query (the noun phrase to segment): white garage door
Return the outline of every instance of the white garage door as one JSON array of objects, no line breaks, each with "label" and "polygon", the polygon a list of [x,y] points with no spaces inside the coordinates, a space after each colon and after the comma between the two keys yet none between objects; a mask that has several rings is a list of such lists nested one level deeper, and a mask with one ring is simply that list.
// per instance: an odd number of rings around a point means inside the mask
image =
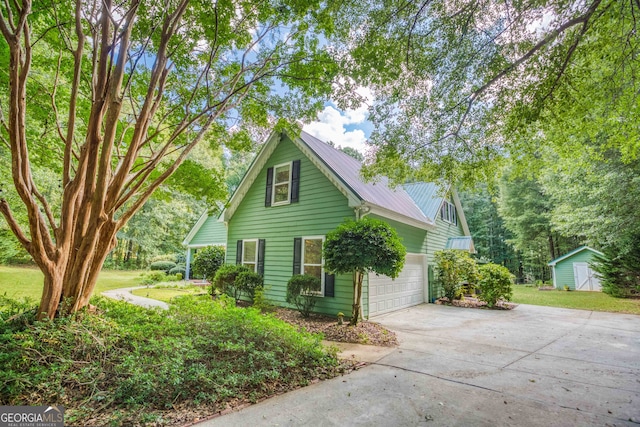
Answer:
[{"label": "white garage door", "polygon": [[573,265],[574,269],[575,289],[583,291],[602,291],[601,286],[599,278],[586,262],[574,262]]},{"label": "white garage door", "polygon": [[369,274],[369,315],[371,316],[393,311],[403,308],[423,303],[426,290],[425,255],[417,254],[407,254],[404,268],[397,278],[393,280],[387,276],[376,276],[374,272]]}]

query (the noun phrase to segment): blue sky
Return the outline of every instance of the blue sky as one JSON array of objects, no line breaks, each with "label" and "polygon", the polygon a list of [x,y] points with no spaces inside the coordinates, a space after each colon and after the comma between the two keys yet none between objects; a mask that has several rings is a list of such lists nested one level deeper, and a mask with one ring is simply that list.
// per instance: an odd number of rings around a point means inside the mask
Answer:
[{"label": "blue sky", "polygon": [[368,150],[365,142],[369,137],[373,129],[372,123],[367,120],[368,116],[368,104],[372,101],[373,97],[370,90],[366,88],[361,88],[357,92],[367,100],[358,109],[342,110],[338,109],[334,104],[329,103],[325,107],[318,115],[318,120],[305,125],[303,129],[312,135],[324,141],[332,141],[336,146],[349,147],[355,148],[363,154]]}]

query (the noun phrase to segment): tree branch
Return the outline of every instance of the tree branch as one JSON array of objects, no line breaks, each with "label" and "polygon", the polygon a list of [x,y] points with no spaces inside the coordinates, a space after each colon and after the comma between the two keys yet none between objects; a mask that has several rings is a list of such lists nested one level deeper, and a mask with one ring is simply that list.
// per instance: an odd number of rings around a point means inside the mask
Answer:
[{"label": "tree branch", "polygon": [[25,234],[15,219],[7,202],[5,199],[0,199],[0,211],[3,215],[7,223],[11,229],[13,233],[27,252],[31,253],[31,242]]}]

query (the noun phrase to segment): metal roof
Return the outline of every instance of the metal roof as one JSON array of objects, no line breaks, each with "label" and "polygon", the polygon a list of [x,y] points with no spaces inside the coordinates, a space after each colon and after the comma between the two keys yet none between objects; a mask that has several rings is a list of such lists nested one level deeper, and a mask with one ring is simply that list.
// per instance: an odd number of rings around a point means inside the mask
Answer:
[{"label": "metal roof", "polygon": [[402,185],[404,189],[422,211],[424,215],[433,220],[437,217],[444,198],[442,197],[437,184],[424,182],[417,182],[415,183],[410,183]]},{"label": "metal roof", "polygon": [[448,238],[447,243],[444,249],[449,249],[466,250],[471,252],[475,252],[472,237],[468,236],[462,237],[452,237]]},{"label": "metal roof", "polygon": [[557,263],[574,255],[585,250],[591,251],[592,252],[598,255],[602,256],[605,255],[601,252],[597,250],[587,246],[581,246],[570,252],[566,254],[555,259],[548,263],[549,266],[555,266]]},{"label": "metal roof", "polygon": [[[299,137],[350,190],[358,196],[361,200],[429,225],[434,225],[435,215],[429,216],[428,212],[433,210],[430,206],[435,202],[427,202],[429,195],[423,194],[423,190],[431,190],[431,186],[435,188],[435,184],[425,182],[423,188],[417,185],[412,187],[413,192],[425,201],[425,207],[430,207],[426,212],[418,202],[402,187],[391,188],[387,177],[382,177],[376,182],[364,182],[360,175],[362,164],[356,159],[303,131]],[[436,215],[439,208],[439,204],[435,209]]]}]

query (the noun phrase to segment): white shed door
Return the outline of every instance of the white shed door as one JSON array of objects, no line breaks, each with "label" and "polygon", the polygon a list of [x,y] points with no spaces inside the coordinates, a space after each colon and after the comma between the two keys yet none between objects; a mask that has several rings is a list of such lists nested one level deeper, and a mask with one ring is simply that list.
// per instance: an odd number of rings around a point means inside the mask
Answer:
[{"label": "white shed door", "polygon": [[398,277],[392,280],[389,276],[376,276],[374,272],[369,274],[369,315],[371,316],[393,311],[423,303],[426,290],[425,255],[419,254],[407,254],[404,267]]},{"label": "white shed door", "polygon": [[574,271],[575,289],[579,291],[601,291],[601,286],[600,281],[595,272],[589,267],[588,263],[582,262],[574,262],[573,265]]}]

